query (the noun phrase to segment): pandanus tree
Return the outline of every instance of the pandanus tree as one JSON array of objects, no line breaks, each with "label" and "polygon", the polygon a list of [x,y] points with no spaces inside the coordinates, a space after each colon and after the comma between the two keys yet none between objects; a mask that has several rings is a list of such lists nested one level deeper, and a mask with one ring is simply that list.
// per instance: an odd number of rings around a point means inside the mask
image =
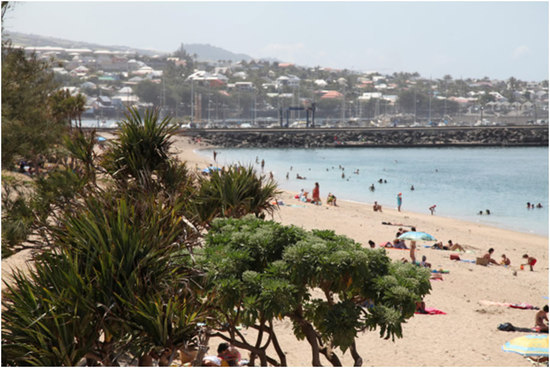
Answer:
[{"label": "pandanus tree", "polygon": [[[204,255],[199,262],[206,275],[210,307],[215,312],[214,335],[229,341],[236,346],[250,351],[252,358],[259,357],[261,364],[286,365],[286,358],[273,329],[274,320],[286,317],[292,322],[295,336],[299,339],[306,339],[311,348],[313,366],[321,365],[321,354],[336,367],[342,365],[335,348],[343,352],[350,351],[356,365],[361,365],[362,359],[355,346],[355,338],[364,331],[378,329],[382,338],[402,338],[402,324],[414,314],[417,301],[430,291],[429,272],[413,265],[391,262],[383,250],[366,249],[345,236],[340,236],[331,231],[308,231],[248,216],[241,219],[216,219],[206,238]],[[249,341],[238,328],[241,324],[258,331],[257,341]],[[267,349],[272,343],[278,357],[268,356]]]},{"label": "pandanus tree", "polygon": [[90,197],[64,216],[60,224],[52,229],[56,252],[46,252],[37,257],[34,270],[27,276],[18,273],[3,298],[2,361],[8,365],[76,365],[86,358],[89,364],[118,365],[124,359],[135,363],[152,361],[151,356],[162,358],[166,365],[171,362],[177,349],[190,345],[197,334],[196,322],[201,315],[201,309],[188,283],[193,273],[187,265],[187,255],[176,241],[183,230],[182,222],[174,209],[155,202],[153,198],[144,198],[138,203],[130,203],[124,198],[116,198],[104,192],[102,196]]},{"label": "pandanus tree", "polygon": [[267,214],[272,215],[277,208],[276,197],[279,193],[275,182],[262,175],[258,175],[252,166],[232,165],[219,171],[211,171],[209,176],[199,178],[200,185],[193,204],[197,222],[206,226],[216,217],[228,217],[239,218],[251,213],[261,218]]},{"label": "pandanus tree", "polygon": [[[28,275],[17,271],[2,298],[2,364],[7,365],[35,365],[50,366],[87,364],[116,365],[122,364],[169,365],[180,348],[197,348],[205,343],[197,322],[204,322],[207,315],[203,290],[199,286],[203,279],[203,272],[194,266],[192,248],[200,243],[200,233],[196,225],[195,202],[201,185],[207,185],[208,181],[198,181],[185,165],[170,156],[170,138],[174,131],[168,119],[160,120],[156,111],[147,111],[143,117],[135,110],[130,110],[125,121],[121,122],[117,138],[109,144],[105,153],[97,161],[93,148],[96,136],[73,128],[70,138],[65,140],[65,150],[73,165],[56,169],[37,179],[31,201],[24,206],[14,203],[22,219],[36,221],[41,230],[34,241],[42,246],[36,249],[35,266]],[[248,170],[249,176],[241,185],[253,185],[252,190],[243,190],[247,204],[230,213],[212,209],[215,214],[242,216],[248,211],[260,215],[258,208],[269,210],[272,205],[266,202],[271,196],[258,197],[258,179],[252,180],[252,173]],[[230,182],[234,179],[230,173],[223,180]],[[207,192],[209,196],[221,196],[219,192]],[[207,227],[208,222],[196,224]]]}]

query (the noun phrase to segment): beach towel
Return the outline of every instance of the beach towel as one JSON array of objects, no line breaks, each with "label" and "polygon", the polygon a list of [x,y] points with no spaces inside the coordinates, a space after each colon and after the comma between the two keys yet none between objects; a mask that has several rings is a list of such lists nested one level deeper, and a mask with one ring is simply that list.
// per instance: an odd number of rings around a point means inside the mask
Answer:
[{"label": "beach towel", "polygon": [[428,307],[424,309],[426,310],[424,311],[427,313],[415,312],[415,314],[423,314],[434,315],[441,314],[445,315],[446,313],[440,310],[434,308],[430,308]]},{"label": "beach towel", "polygon": [[470,260],[460,259],[461,262],[474,263],[475,265],[476,261],[474,260]]},{"label": "beach towel", "polygon": [[525,309],[534,310],[532,309],[538,310],[539,308],[535,306],[525,303],[521,303],[519,304],[510,304],[509,307],[517,309]]},{"label": "beach towel", "polygon": [[384,243],[380,243],[379,246],[382,247],[390,249],[405,250],[410,250],[407,248],[397,248],[393,246],[393,243],[389,242],[382,242]]},{"label": "beach towel", "polygon": [[513,308],[517,309],[530,310],[538,310],[539,308],[535,306],[525,303],[516,303],[496,302],[484,300],[480,300],[479,303],[483,305],[488,305],[501,306]]},{"label": "beach towel", "polygon": [[506,331],[525,332],[538,332],[536,328],[531,328],[517,327],[508,322],[507,323],[503,323],[498,325],[497,329],[502,331]]},{"label": "beach towel", "polygon": [[505,306],[507,307],[511,304],[509,303],[501,302],[497,302],[484,300],[480,300],[479,303],[482,305],[488,305]]},{"label": "beach towel", "polygon": [[431,270],[432,273],[442,273],[447,274],[451,272],[448,270]]}]

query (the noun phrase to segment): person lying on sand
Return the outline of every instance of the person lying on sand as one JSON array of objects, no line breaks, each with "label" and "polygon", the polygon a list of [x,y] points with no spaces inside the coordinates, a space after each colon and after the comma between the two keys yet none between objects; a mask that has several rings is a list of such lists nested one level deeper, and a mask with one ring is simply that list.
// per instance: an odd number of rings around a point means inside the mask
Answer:
[{"label": "person lying on sand", "polygon": [[399,223],[383,222],[385,221],[382,222],[383,225],[398,226],[404,226],[412,228],[415,226],[410,225],[406,225],[401,223]]},{"label": "person lying on sand", "polygon": [[459,243],[453,244],[452,240],[448,240],[448,241],[447,245],[443,245],[443,243],[442,242],[438,242],[433,245],[432,248],[433,249],[438,249],[455,251],[456,250],[465,251],[465,250],[461,245],[457,244]]},{"label": "person lying on sand", "polygon": [[462,246],[457,243],[453,244],[452,240],[448,240],[448,246],[449,250],[453,251],[458,250],[464,252],[465,252],[465,250]]}]

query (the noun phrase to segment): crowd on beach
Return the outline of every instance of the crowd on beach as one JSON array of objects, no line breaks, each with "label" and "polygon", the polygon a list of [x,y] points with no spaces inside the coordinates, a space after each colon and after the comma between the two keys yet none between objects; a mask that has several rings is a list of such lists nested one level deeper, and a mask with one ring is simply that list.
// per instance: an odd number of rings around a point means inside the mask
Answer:
[{"label": "crowd on beach", "polygon": [[[431,264],[427,261],[427,256],[424,254],[419,262],[416,258],[417,246],[416,241],[411,240],[409,246],[399,237],[408,232],[416,232],[416,227],[407,225],[411,230],[405,230],[403,226],[399,227],[394,239],[380,243],[379,247],[408,250],[409,252],[409,259],[402,257],[401,262],[409,262],[421,267],[431,268]],[[474,260],[462,260],[482,266],[494,265],[506,267],[512,267],[512,262],[506,254],[502,254],[499,261],[495,260],[493,256],[495,249],[491,247],[480,257],[478,257]],[[295,195],[295,199],[305,203],[309,203],[320,206],[322,203],[319,183],[315,182],[314,186],[311,191],[311,197],[309,191],[302,189],[299,194]],[[445,243],[440,241],[433,243],[430,247],[431,249],[455,252],[460,252],[465,255],[467,251],[466,246],[454,242],[449,240]],[[525,253],[522,257],[522,261],[518,262],[520,270],[525,270],[528,266],[530,271],[534,271],[534,267],[537,262],[536,258]],[[329,192],[325,203],[330,206],[337,206],[337,202],[335,194]],[[396,196],[396,209],[400,213],[403,203],[403,193],[399,192]],[[548,326],[541,322],[542,315],[537,314],[537,329],[541,331],[548,331]],[[441,280],[442,276],[443,270],[431,270],[434,274],[431,279]],[[373,207],[373,212],[383,212],[382,205],[378,201],[374,201]],[[450,255],[450,260],[461,261],[460,255],[455,253]],[[541,204],[534,205],[528,202],[527,209],[542,208]],[[434,215],[437,205],[433,204],[428,209],[431,215]],[[262,172],[265,166],[265,162],[262,158],[261,163],[256,156],[256,163],[260,164]],[[370,248],[377,248],[376,243],[370,239],[368,243]],[[423,311],[425,306],[422,301],[419,301],[418,307],[420,311]],[[484,211],[479,211],[479,214],[491,215],[491,211],[487,209]],[[296,173],[296,178],[300,180],[306,180],[306,177]],[[345,179],[344,167],[340,166],[337,168],[342,171],[342,178]],[[380,177],[378,184],[384,184],[388,181]],[[374,192],[376,188],[374,184],[371,184],[368,189]],[[404,224],[392,224],[383,222],[383,224],[399,226]],[[359,168],[352,173],[359,175]],[[415,187],[411,185],[409,190],[414,191]],[[286,172],[286,178],[289,179],[289,172]],[[294,168],[290,166],[290,172]]]}]

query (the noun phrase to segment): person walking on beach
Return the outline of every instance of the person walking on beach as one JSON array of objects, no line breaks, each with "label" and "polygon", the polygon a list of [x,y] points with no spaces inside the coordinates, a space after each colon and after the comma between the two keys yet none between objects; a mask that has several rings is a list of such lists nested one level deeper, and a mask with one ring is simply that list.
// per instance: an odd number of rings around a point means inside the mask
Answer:
[{"label": "person walking on beach", "polygon": [[402,202],[402,193],[398,193],[397,198],[397,208],[400,213]]},{"label": "person walking on beach", "polygon": [[433,215],[435,211],[436,206],[435,204],[430,207],[429,208],[429,209],[431,213],[431,215]]},{"label": "person walking on beach", "polygon": [[261,161],[261,170],[263,171],[265,164],[265,162],[263,158]]}]

